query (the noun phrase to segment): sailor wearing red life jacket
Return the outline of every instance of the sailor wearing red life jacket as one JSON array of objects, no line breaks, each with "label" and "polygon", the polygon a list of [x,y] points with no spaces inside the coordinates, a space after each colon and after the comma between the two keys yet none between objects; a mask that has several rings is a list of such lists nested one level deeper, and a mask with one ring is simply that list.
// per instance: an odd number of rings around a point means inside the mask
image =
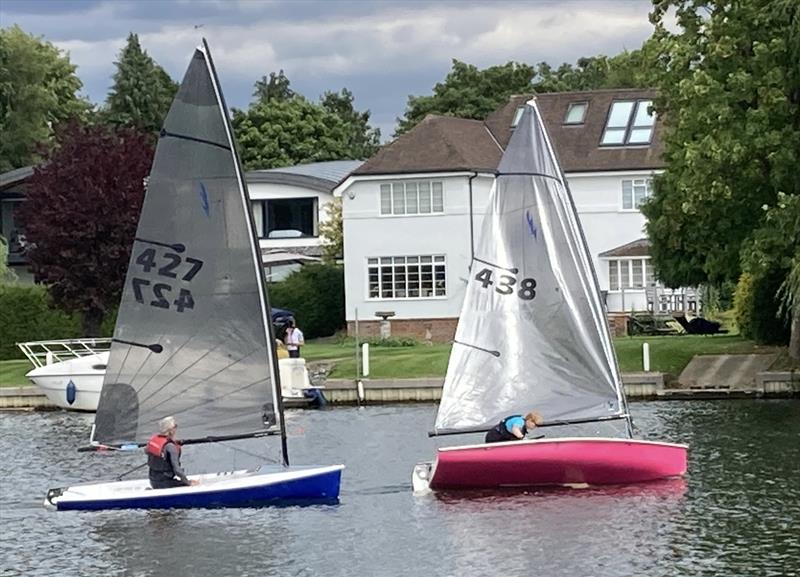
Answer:
[{"label": "sailor wearing red life jacket", "polygon": [[186,476],[180,464],[180,457],[181,449],[180,445],[175,439],[177,425],[174,417],[169,416],[159,420],[159,433],[150,438],[146,447],[146,452],[148,456],[149,478],[151,486],[156,489],[170,488],[197,484],[197,481],[190,481]]}]

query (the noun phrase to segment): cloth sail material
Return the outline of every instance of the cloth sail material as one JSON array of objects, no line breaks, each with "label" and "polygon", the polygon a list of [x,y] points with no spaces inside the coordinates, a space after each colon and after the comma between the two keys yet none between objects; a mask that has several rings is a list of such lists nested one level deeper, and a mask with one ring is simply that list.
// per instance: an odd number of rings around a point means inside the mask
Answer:
[{"label": "cloth sail material", "polygon": [[177,418],[180,439],[199,439],[256,434],[278,425],[277,390],[268,307],[247,195],[234,145],[226,110],[206,45],[196,51],[164,123],[148,183],[125,283],[106,374],[98,407],[92,441],[107,444],[144,443],[156,430],[158,420],[170,414]]},{"label": "cloth sail material", "polygon": [[438,434],[488,430],[506,416],[536,410],[549,422],[621,417],[626,410],[619,374],[597,282],[574,206],[537,107],[533,100],[528,103],[503,156],[477,244],[433,433]]}]

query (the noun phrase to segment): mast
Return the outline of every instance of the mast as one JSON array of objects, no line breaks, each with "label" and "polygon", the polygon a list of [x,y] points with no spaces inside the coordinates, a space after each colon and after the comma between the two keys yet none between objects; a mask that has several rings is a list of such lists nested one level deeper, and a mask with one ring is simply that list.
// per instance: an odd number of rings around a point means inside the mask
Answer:
[{"label": "mast", "polygon": [[225,128],[227,132],[239,187],[242,202],[248,221],[253,261],[261,288],[259,295],[261,306],[261,312],[267,345],[267,362],[272,372],[271,378],[273,394],[280,428],[282,461],[284,466],[289,466],[287,439],[284,418],[280,378],[277,360],[274,331],[271,320],[269,300],[266,281],[257,234],[250,204],[250,200],[235,140],[227,106],[219,82],[207,42],[203,37],[202,46],[198,48],[204,53],[210,76],[219,102]]}]

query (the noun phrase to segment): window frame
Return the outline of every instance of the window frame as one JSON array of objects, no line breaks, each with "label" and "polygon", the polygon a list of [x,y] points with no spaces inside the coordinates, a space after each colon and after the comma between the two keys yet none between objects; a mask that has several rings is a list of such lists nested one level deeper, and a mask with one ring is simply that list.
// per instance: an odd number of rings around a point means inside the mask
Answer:
[{"label": "window frame", "polygon": [[[640,99],[628,99],[612,100],[611,104],[608,109],[604,126],[600,141],[600,147],[627,147],[648,146],[652,144],[657,118],[654,110],[652,114],[646,115],[653,120],[647,125],[644,124],[636,125],[635,121],[642,106],[651,107],[653,103],[652,99],[644,98]],[[614,107],[619,104],[632,104],[632,106],[624,126],[618,126],[610,127],[609,125]],[[646,140],[632,142],[631,137],[634,131],[649,129],[648,139]],[[610,131],[617,133],[623,130],[623,137],[621,142],[605,142],[606,138]]]},{"label": "window frame", "polygon": [[[655,276],[653,272],[652,262],[650,256],[637,256],[635,257],[606,257],[607,265],[609,293],[619,293],[623,291],[644,291],[650,282],[654,282]],[[639,270],[638,274],[634,274],[634,262],[638,262],[641,266]],[[635,286],[634,278],[637,278],[642,286]],[[622,286],[623,277],[627,282],[625,286]],[[616,288],[612,287],[616,284]]]},{"label": "window frame", "polygon": [[[563,124],[569,126],[584,125],[587,116],[589,105],[589,100],[584,101],[578,101],[569,103],[564,119]],[[580,120],[576,121],[569,121],[570,112],[577,106],[583,106],[583,111]]]},{"label": "window frame", "polygon": [[[652,197],[652,177],[633,177],[629,178],[623,178],[620,182],[621,187],[620,192],[620,211],[625,212],[641,212],[640,209],[641,203]],[[631,182],[631,206],[626,208],[625,204],[625,182]],[[638,205],[636,202],[636,186],[642,186],[643,183],[645,190],[644,196]],[[636,185],[638,181],[640,184]]]},{"label": "window frame", "polygon": [[[438,216],[446,214],[446,204],[444,180],[412,179],[414,180],[397,180],[380,182],[378,186],[378,216],[382,218],[403,217],[407,216],[414,217],[421,217]],[[410,195],[414,195],[416,212],[408,212]],[[427,206],[429,211],[422,211],[423,206]],[[423,195],[427,195],[427,200],[423,202]],[[385,207],[389,207],[389,212],[384,212]],[[389,194],[387,203],[385,193]],[[408,189],[413,185],[413,192]]]},{"label": "window frame", "polygon": [[[312,229],[313,233],[310,235],[304,234],[298,237],[289,237],[294,238],[312,239],[320,237],[319,224],[319,197],[315,196],[301,196],[297,197],[278,197],[250,199],[251,205],[251,210],[256,228],[257,238],[260,240],[286,240],[282,238],[277,239],[268,237],[270,232],[269,228],[269,203],[275,201],[311,201],[312,205],[311,211],[312,215]],[[255,206],[257,203],[260,207],[260,216]]]},{"label": "window frame", "polygon": [[[365,283],[365,301],[398,301],[443,300],[448,299],[447,257],[443,254],[370,256],[365,259],[366,272]],[[430,294],[423,294],[425,282],[430,282]],[[412,279],[416,279],[416,286],[412,285]],[[399,289],[398,278],[403,286]],[[429,270],[423,271],[423,267],[428,267]]]}]

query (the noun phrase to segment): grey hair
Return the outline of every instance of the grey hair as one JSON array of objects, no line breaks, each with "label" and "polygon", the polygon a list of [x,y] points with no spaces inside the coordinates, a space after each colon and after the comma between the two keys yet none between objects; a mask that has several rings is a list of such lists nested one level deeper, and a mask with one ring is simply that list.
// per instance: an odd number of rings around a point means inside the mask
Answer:
[{"label": "grey hair", "polygon": [[172,429],[176,427],[176,423],[175,418],[171,416],[168,416],[161,419],[158,424],[158,429],[160,434],[166,434]]}]

